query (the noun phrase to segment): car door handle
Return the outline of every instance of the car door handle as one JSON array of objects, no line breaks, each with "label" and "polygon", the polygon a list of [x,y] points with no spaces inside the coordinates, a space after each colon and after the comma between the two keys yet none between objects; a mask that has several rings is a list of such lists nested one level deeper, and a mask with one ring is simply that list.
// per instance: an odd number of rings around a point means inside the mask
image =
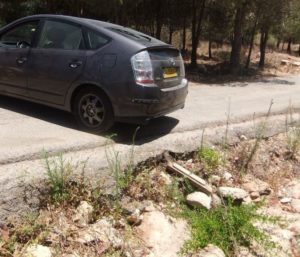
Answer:
[{"label": "car door handle", "polygon": [[27,58],[25,57],[21,57],[16,60],[19,65],[20,65],[24,64],[27,60]]},{"label": "car door handle", "polygon": [[72,61],[69,63],[69,67],[74,69],[77,68],[82,65],[82,61]]}]

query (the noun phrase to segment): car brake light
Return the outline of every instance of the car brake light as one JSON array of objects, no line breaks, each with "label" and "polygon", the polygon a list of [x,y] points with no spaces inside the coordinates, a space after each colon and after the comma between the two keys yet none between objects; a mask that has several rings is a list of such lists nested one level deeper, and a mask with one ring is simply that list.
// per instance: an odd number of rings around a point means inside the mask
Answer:
[{"label": "car brake light", "polygon": [[153,74],[153,70],[151,60],[148,51],[143,51],[138,53],[131,58],[131,62],[135,77],[136,83],[142,85],[147,85],[152,84],[154,83]]}]

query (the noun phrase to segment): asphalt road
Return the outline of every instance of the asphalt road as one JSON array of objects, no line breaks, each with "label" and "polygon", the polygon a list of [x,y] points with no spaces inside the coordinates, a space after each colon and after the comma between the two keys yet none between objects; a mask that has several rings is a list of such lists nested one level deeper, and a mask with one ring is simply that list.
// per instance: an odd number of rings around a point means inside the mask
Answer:
[{"label": "asphalt road", "polygon": [[[211,85],[191,84],[185,108],[167,116],[154,120],[148,125],[141,128],[138,134],[138,139],[141,143],[148,142],[170,133],[190,131],[217,124],[223,124],[226,120],[226,115],[230,104],[231,121],[242,121],[253,117],[254,112],[258,116],[266,113],[273,98],[274,104],[271,111],[278,113],[283,111],[288,107],[290,102],[296,107],[300,107],[300,76],[284,77],[252,83],[236,83],[224,85]],[[6,97],[0,97],[0,165],[40,158],[41,154],[46,151],[52,153],[69,152],[95,148],[104,145],[107,141],[106,135],[99,136],[82,132],[76,129],[73,119],[69,114],[39,105],[25,102]],[[117,124],[108,134],[116,134],[115,141],[120,144],[130,144],[136,125]]]}]

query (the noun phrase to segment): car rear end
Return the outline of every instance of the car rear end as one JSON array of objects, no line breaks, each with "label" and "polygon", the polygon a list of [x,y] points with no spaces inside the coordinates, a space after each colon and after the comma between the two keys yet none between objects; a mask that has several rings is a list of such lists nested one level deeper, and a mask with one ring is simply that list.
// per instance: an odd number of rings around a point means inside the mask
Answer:
[{"label": "car rear end", "polygon": [[115,118],[118,121],[134,122],[143,123],[144,121],[164,115],[184,107],[185,101],[188,91],[188,83],[185,77],[184,63],[180,53],[177,49],[172,46],[147,35],[131,29],[108,23],[99,24],[105,34],[112,38],[111,42],[105,49],[106,53],[115,53],[116,57],[116,62],[115,66],[104,74],[101,79],[107,90],[111,93],[110,97],[114,108]]},{"label": "car rear end", "polygon": [[134,104],[141,105],[141,116],[145,115],[146,118],[153,118],[158,117],[182,108],[184,107],[185,101],[188,91],[188,83],[185,77],[185,72],[183,60],[178,50],[170,46],[159,46],[155,47],[150,47],[137,53],[131,58],[131,62],[136,85],[136,92],[140,92],[140,97],[136,97],[132,100]]}]

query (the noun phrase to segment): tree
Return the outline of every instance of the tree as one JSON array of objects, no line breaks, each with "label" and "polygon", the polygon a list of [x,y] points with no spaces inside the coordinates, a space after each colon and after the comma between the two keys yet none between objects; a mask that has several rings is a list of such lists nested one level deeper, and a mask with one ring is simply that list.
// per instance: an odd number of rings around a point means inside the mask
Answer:
[{"label": "tree", "polygon": [[197,52],[199,44],[200,36],[202,27],[202,23],[204,16],[205,8],[206,4],[206,0],[192,0],[192,42],[191,61],[191,66],[196,68],[197,64]]},{"label": "tree", "polygon": [[249,0],[243,0],[239,1],[235,1],[235,13],[234,28],[232,44],[232,48],[230,60],[230,70],[232,74],[236,74],[239,72],[240,68],[240,57],[242,44],[243,34],[243,28],[245,20],[245,17],[247,13],[247,9],[249,4]]}]

